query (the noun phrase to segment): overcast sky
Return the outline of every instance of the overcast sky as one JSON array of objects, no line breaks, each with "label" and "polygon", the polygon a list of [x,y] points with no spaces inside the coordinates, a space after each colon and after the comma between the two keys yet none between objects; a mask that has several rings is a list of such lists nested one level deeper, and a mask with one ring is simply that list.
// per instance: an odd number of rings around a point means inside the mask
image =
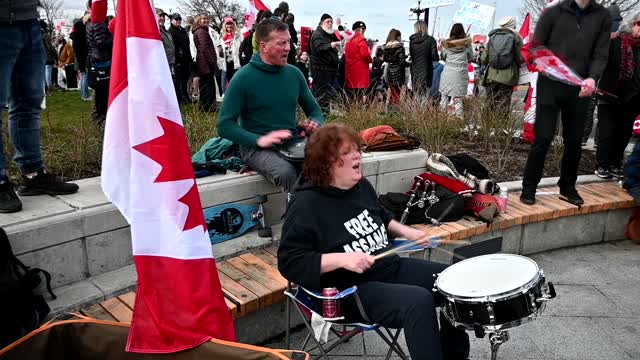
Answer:
[{"label": "overcast sky", "polygon": [[[400,29],[405,40],[413,32],[412,25],[415,20],[415,15],[410,19],[408,10],[416,4],[418,0],[288,0],[291,12],[296,15],[296,27],[305,26],[316,26],[322,14],[326,12],[335,17],[342,15],[344,21],[350,24],[359,20],[363,21],[367,24],[368,30],[367,36],[384,41],[389,30],[394,27]],[[436,27],[436,36],[440,33],[441,37],[445,37],[452,23],[451,18],[459,6],[459,2],[455,5],[439,8],[436,17],[435,10],[431,9],[429,32],[433,30],[434,20]],[[517,18],[517,9],[521,6],[522,0],[474,0],[478,2],[496,7],[495,24],[504,16],[511,15]],[[166,11],[179,11],[179,2],[175,0],[154,0],[155,5],[162,8]],[[87,0],[64,0],[66,7],[73,12],[81,12]],[[262,0],[270,9],[275,9],[281,0]],[[244,6],[248,5],[248,0],[237,0]],[[478,33],[480,29],[472,29],[472,33]],[[111,7],[113,0],[109,0],[109,6]]]}]

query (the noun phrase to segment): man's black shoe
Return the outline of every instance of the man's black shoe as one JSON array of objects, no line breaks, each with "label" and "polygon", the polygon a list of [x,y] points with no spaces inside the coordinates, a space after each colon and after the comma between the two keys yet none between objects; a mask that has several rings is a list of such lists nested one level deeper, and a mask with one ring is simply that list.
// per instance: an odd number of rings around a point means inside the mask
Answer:
[{"label": "man's black shoe", "polygon": [[599,177],[603,179],[610,179],[612,178],[612,174],[610,170],[602,167],[598,167],[595,172],[595,174]]},{"label": "man's black shoe", "polygon": [[574,205],[579,206],[583,205],[584,201],[574,187],[570,188],[561,189],[560,194],[563,199],[564,200]]},{"label": "man's black shoe", "polygon": [[535,198],[536,190],[534,189],[523,189],[520,199],[521,202],[526,205],[534,205],[536,201]]},{"label": "man's black shoe", "polygon": [[624,173],[623,169],[619,167],[611,167],[610,170],[610,174],[614,177],[618,179],[624,179],[625,176]]},{"label": "man's black shoe", "polygon": [[65,182],[62,178],[49,173],[45,169],[41,169],[33,177],[23,176],[23,185],[19,188],[18,193],[22,196],[32,196],[45,194],[52,195],[66,195],[76,193],[79,188],[76,184]]},{"label": "man's black shoe", "polygon": [[5,180],[5,181],[0,182],[0,213],[12,213],[17,212],[22,210],[22,204],[15,192],[13,183]]}]

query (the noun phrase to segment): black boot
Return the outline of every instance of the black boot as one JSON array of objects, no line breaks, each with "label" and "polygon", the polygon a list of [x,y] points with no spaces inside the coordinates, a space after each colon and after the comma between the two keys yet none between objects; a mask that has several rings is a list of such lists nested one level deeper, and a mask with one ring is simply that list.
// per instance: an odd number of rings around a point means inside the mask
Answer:
[{"label": "black boot", "polygon": [[523,188],[520,198],[520,200],[523,204],[528,205],[534,205],[536,201],[535,199],[536,189],[534,188]]},{"label": "black boot", "polygon": [[581,197],[574,186],[569,188],[566,188],[562,189],[561,187],[560,192],[561,198],[566,201],[574,205],[579,206],[583,205],[584,201]]},{"label": "black boot", "polygon": [[2,180],[0,183],[0,213],[12,213],[17,212],[22,210],[22,204],[20,200],[16,194],[14,190],[14,184],[7,180]]},{"label": "black boot", "polygon": [[23,175],[23,185],[19,188],[18,193],[22,196],[32,196],[45,194],[52,195],[66,195],[76,193],[79,188],[76,184],[65,182],[61,177],[50,174],[44,167],[32,176],[27,176]]}]

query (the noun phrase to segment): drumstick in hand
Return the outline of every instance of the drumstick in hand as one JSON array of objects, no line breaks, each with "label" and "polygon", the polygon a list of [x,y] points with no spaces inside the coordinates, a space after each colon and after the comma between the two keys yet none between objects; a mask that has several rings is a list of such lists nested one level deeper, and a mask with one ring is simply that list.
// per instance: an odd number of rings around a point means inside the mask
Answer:
[{"label": "drumstick in hand", "polygon": [[[384,258],[398,253],[406,249],[419,245],[416,241],[409,241],[408,243],[389,250],[380,254],[376,255],[374,258],[375,260],[379,260]],[[434,240],[438,237],[432,237],[428,239],[433,241],[431,242],[441,245],[468,245],[472,243],[466,240]]]}]

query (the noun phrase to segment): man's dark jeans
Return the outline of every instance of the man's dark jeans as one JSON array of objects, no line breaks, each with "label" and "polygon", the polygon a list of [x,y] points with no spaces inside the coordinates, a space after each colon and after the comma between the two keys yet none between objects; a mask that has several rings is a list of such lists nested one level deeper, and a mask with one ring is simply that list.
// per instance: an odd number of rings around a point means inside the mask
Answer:
[{"label": "man's dark jeans", "polygon": [[281,188],[288,193],[292,193],[301,171],[301,167],[286,160],[278,154],[276,150],[270,149],[264,149],[256,147],[248,147],[240,146],[240,156],[244,163],[253,170],[262,175],[271,183]]},{"label": "man's dark jeans", "polygon": [[[4,110],[5,105],[9,103],[9,134],[15,150],[15,155],[14,159],[24,174],[31,173],[43,167],[40,139],[40,121],[39,116],[44,95],[45,73],[45,55],[39,22],[35,20],[15,22],[11,24],[5,23],[0,23],[0,113]],[[0,135],[0,175],[7,173],[7,160],[3,150],[4,146],[2,137]]]},{"label": "man's dark jeans", "polygon": [[530,150],[524,173],[523,188],[531,190],[535,189],[542,178],[545,160],[549,148],[554,139],[556,132],[558,116],[561,112],[562,128],[562,135],[564,143],[564,150],[561,162],[561,173],[558,185],[562,190],[575,187],[577,176],[577,172],[581,156],[581,144],[588,105],[592,98],[582,98],[578,96],[580,88],[575,86],[568,85],[540,76],[538,81],[537,92],[536,120],[534,128],[535,140]]}]

